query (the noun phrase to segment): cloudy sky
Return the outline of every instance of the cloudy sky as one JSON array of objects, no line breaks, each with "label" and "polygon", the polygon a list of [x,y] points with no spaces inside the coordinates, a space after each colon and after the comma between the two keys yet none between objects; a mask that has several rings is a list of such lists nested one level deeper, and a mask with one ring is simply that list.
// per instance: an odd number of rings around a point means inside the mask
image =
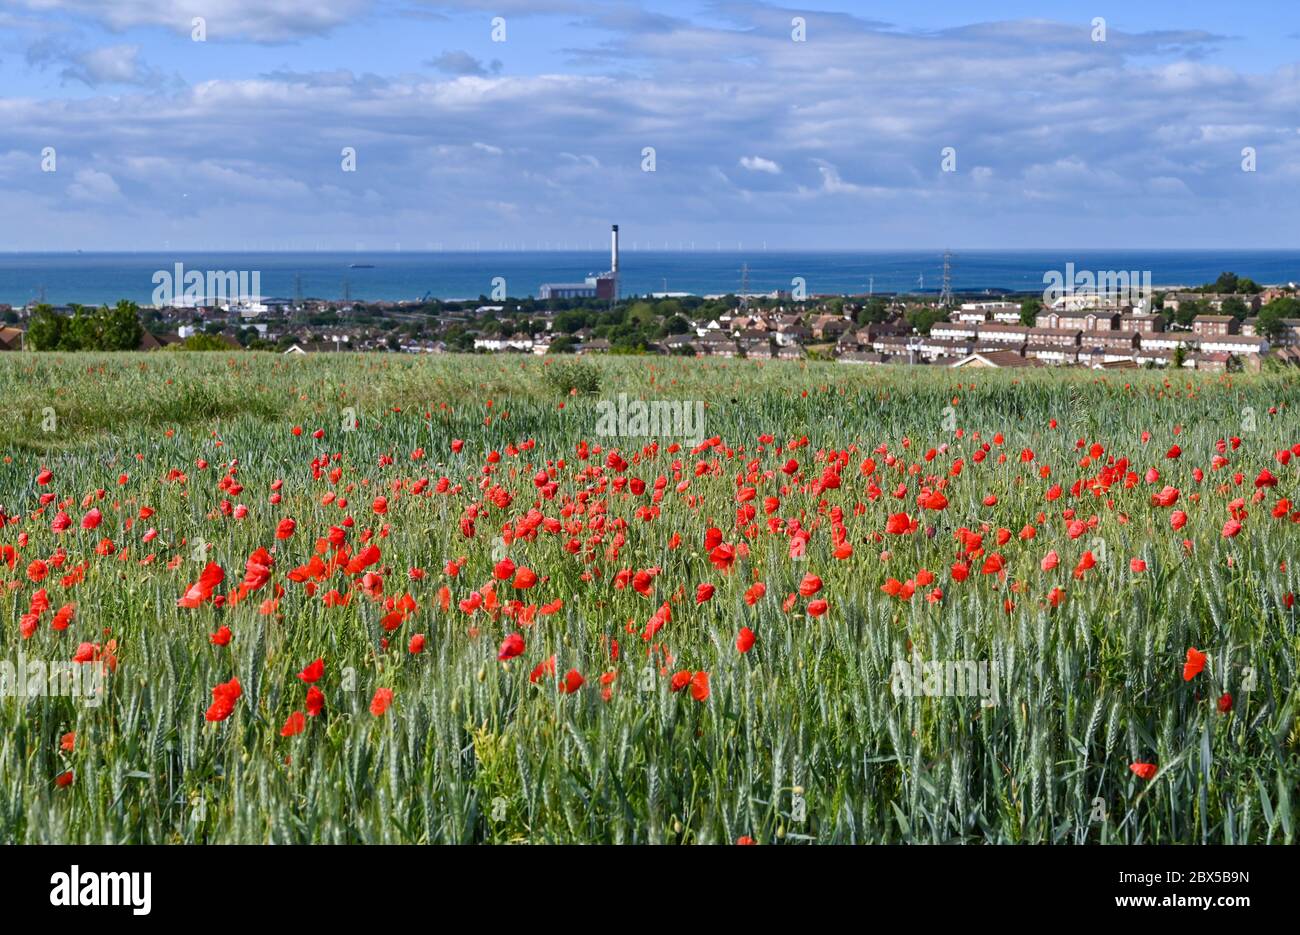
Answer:
[{"label": "cloudy sky", "polygon": [[[771,248],[1296,247],[1300,190],[1300,10],[1293,0],[1022,1],[1018,0],[816,0],[808,7],[749,2],[506,0],[0,0],[0,250],[536,248],[601,244],[611,221],[640,246],[767,244]],[[1246,146],[1254,151],[1255,172],[1242,171]],[[355,171],[345,171],[344,148],[355,152]]]}]

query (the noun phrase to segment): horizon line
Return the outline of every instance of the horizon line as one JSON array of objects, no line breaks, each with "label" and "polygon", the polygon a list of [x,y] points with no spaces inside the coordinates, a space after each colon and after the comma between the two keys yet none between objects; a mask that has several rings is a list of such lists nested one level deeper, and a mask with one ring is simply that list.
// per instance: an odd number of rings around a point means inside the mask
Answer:
[{"label": "horizon line", "polygon": [[[813,247],[762,247],[754,249],[691,249],[622,247],[621,253],[723,254],[780,253],[834,254],[839,255],[865,253],[934,253],[941,256],[945,251],[952,252],[955,258],[962,253],[1053,253],[1062,251],[1176,253],[1300,253],[1300,246],[1237,247],[1151,247],[1129,246],[1076,246],[1038,247],[912,247],[906,248],[850,247],[819,248]],[[399,249],[395,250],[375,249],[359,250],[343,248],[283,248],[261,249],[208,247],[146,248],[127,250],[74,249],[24,250],[0,250],[0,256],[75,255],[90,256],[149,255],[167,253],[276,254],[328,254],[386,256],[454,254],[462,255],[528,253],[586,253],[608,254],[608,247],[585,248]]]}]

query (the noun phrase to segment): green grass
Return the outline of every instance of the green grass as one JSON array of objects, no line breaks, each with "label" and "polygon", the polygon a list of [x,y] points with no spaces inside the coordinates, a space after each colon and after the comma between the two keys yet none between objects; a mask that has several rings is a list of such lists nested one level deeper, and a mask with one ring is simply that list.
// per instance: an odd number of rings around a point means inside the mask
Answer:
[{"label": "green grass", "polygon": [[[819,842],[1294,843],[1300,770],[1296,610],[1298,524],[1269,516],[1280,497],[1295,499],[1300,458],[1282,466],[1274,453],[1300,442],[1300,383],[1284,374],[1220,377],[1143,373],[961,371],[653,358],[593,360],[559,377],[550,358],[214,354],[0,355],[0,505],[11,519],[0,539],[16,551],[13,568],[0,563],[0,659],[69,659],[79,643],[116,641],[117,668],[98,707],[73,698],[0,698],[0,842],[734,842]],[[420,607],[381,647],[383,607],[340,570],[313,596],[287,577],[347,515],[353,553],[373,530],[385,597],[409,592]],[[652,440],[596,438],[597,405],[618,395],[705,402],[705,432],[726,446],[694,454]],[[911,647],[928,659],[996,660],[1003,672],[996,706],[970,697],[896,698],[889,678]],[[456,604],[489,579],[502,552],[544,578],[526,593],[498,583],[500,599],[564,606],[528,626]],[[227,594],[257,547],[275,550],[271,583],[235,607],[176,607],[208,560],[225,568]],[[952,581],[957,528],[983,524],[1008,573]],[[1071,484],[1100,470],[1079,461],[1093,442],[1130,462],[1139,482],[1071,496]],[[279,729],[305,699],[297,671],[318,656],[326,659],[326,711],[289,739]],[[752,551],[725,575],[711,565],[702,540],[708,526]],[[780,498],[775,516],[813,528],[806,558],[791,560],[786,532],[768,530],[765,496]],[[566,527],[503,546],[492,541],[535,507]],[[574,695],[528,676],[549,655],[587,679]],[[925,477],[945,477],[960,456],[944,512],[920,511],[915,498]],[[237,676],[244,691],[227,721],[204,721],[213,686]],[[806,571],[821,575],[828,613],[809,617],[805,598],[782,610]],[[656,642],[674,658],[647,660],[646,618],[683,590]],[[667,685],[676,670],[709,671],[712,692],[704,703]],[[647,598],[611,583],[621,569],[661,568]],[[886,579],[908,580],[924,567],[937,579],[904,602],[880,591]],[[1189,520],[1177,533],[1149,496],[1168,482]],[[29,640],[18,629],[38,586],[53,605]],[[644,495],[599,486],[595,471],[645,480]],[[830,510],[840,506],[851,558],[834,558]],[[37,585],[25,569],[62,548],[66,563]],[[834,451],[846,459],[839,489],[814,488]],[[752,530],[738,529],[738,488],[756,487]],[[915,534],[885,534],[886,517],[902,510],[921,520]],[[500,639],[517,630],[528,646],[517,660],[497,662]],[[1185,682],[1181,670],[1189,646],[1210,654],[1205,672]],[[554,499],[539,497],[533,474],[559,460]],[[1233,498],[1246,498],[1242,534],[1220,535]],[[1070,574],[1085,548],[1106,557],[1079,581]],[[78,609],[66,632],[51,629],[51,613],[69,601]],[[98,530],[79,529],[87,496],[105,515]],[[1216,441],[1237,436],[1227,467],[1213,469]],[[378,686],[395,692],[382,718],[367,709]],[[1265,467],[1280,480],[1254,503],[1254,478]],[[656,518],[641,516],[661,475],[667,481]],[[881,493],[873,500],[859,465],[871,455]],[[1070,540],[1063,509],[1096,525]],[[49,521],[63,502],[74,526],[55,534]],[[352,596],[346,607],[325,607],[320,596],[331,588]],[[734,648],[741,625],[758,635],[748,655]],[[605,464],[611,446],[632,462],[622,475]],[[240,494],[216,487],[235,459]],[[258,613],[276,585],[285,588],[275,615]],[[84,562],[85,581],[64,589],[60,576]],[[295,537],[276,542],[276,523],[295,517]],[[1129,771],[1136,761],[1160,765],[1151,782]],[[235,635],[227,648],[207,639],[224,623]],[[711,602],[694,604],[697,583],[717,586]],[[742,595],[757,580],[768,592],[751,607]],[[422,655],[405,651],[413,633],[428,637]],[[222,513],[222,500],[248,508],[242,520]],[[1061,555],[1054,572],[1038,564],[1050,549]],[[778,453],[775,446],[807,436],[808,446]],[[386,517],[370,510],[378,493],[390,500]],[[449,612],[436,607],[442,585],[453,593]],[[459,576],[447,577],[444,562],[465,557]],[[778,470],[791,456],[801,464],[793,479]],[[60,750],[61,735],[76,730],[74,752]],[[1230,714],[1215,708],[1225,690],[1235,698]],[[976,464],[977,431],[992,449]],[[606,449],[580,461],[579,442]],[[477,504],[472,538],[460,521]],[[598,679],[616,673],[607,702]],[[58,497],[37,516],[42,492]],[[278,478],[283,502],[267,502]]]}]

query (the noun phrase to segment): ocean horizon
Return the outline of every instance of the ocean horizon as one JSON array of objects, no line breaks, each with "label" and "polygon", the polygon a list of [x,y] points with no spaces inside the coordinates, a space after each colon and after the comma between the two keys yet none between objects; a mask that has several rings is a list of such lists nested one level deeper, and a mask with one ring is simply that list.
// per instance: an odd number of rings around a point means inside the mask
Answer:
[{"label": "ocean horizon", "polygon": [[[0,303],[18,306],[43,299],[52,304],[110,304],[123,299],[151,305],[157,271],[172,272],[178,262],[189,269],[258,272],[261,297],[372,301],[469,300],[492,295],[498,277],[510,298],[536,297],[542,284],[578,282],[609,267],[609,252],[602,250],[498,250],[494,251],[387,252],[323,251],[278,252],[188,251],[0,253]],[[624,248],[620,260],[620,290],[623,298],[661,292],[703,295],[740,292],[744,282],[751,294],[793,289],[799,279],[808,295],[880,293],[937,294],[943,282],[943,251],[709,250],[641,250]],[[1044,274],[1073,266],[1076,271],[1149,273],[1154,286],[1200,286],[1229,271],[1266,285],[1300,281],[1300,249],[1258,250],[1045,248],[1033,250],[953,250],[950,269],[952,291],[964,293],[1035,292],[1044,288]]]}]

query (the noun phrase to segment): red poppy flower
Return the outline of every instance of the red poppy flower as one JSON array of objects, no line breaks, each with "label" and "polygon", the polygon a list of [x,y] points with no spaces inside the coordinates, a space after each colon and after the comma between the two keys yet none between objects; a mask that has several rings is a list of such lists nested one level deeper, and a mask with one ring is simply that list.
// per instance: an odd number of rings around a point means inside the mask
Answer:
[{"label": "red poppy flower", "polygon": [[76,609],[75,604],[69,603],[62,606],[55,614],[51,623],[51,628],[56,631],[62,631],[66,630],[74,616]]},{"label": "red poppy flower", "polygon": [[184,608],[196,608],[211,598],[214,589],[224,580],[225,576],[223,569],[215,563],[209,563],[201,573],[197,582],[191,585],[184,595],[177,602],[178,606]]},{"label": "red poppy flower", "polygon": [[798,590],[801,596],[806,597],[811,597],[819,592],[822,588],[823,584],[821,578],[810,573],[805,575],[798,586]]},{"label": "red poppy flower", "polygon": [[518,656],[524,652],[525,644],[523,637],[517,633],[510,633],[501,643],[498,655],[498,660],[505,661]]},{"label": "red poppy flower", "polygon": [[514,562],[508,558],[504,558],[496,563],[493,574],[497,580],[504,581],[510,578],[514,574],[516,567]]},{"label": "red poppy flower", "polygon": [[377,717],[383,716],[388,709],[392,702],[393,696],[393,691],[385,687],[381,687],[376,690],[369,707],[370,713]]},{"label": "red poppy flower", "polygon": [[553,653],[552,655],[535,666],[529,677],[530,683],[537,684],[544,676],[554,676],[556,669],[556,657]]},{"label": "red poppy flower", "polygon": [[1202,672],[1205,666],[1207,659],[1207,655],[1193,647],[1188,649],[1186,656],[1186,661],[1183,668],[1183,677],[1185,681],[1189,681]]},{"label": "red poppy flower", "polygon": [[704,671],[697,671],[691,676],[690,683],[690,692],[692,697],[699,702],[704,702],[710,695],[709,674]]},{"label": "red poppy flower", "polygon": [[229,682],[219,684],[212,689],[213,701],[205,714],[205,719],[209,721],[223,721],[233,712],[234,704],[243,692],[238,678],[232,678]]},{"label": "red poppy flower", "polygon": [[739,632],[736,641],[736,647],[739,652],[746,653],[753,647],[756,637],[752,630],[747,627],[742,627]]},{"label": "red poppy flower", "polygon": [[907,513],[897,513],[891,515],[888,519],[886,524],[885,531],[890,534],[899,535],[906,533],[912,528],[912,522]]},{"label": "red poppy flower", "polygon": [[1158,768],[1156,764],[1140,762],[1133,762],[1129,767],[1131,771],[1141,779],[1149,781],[1156,775]]},{"label": "red poppy flower", "polygon": [[319,688],[312,684],[308,689],[305,702],[305,709],[308,716],[314,717],[319,715],[323,709],[325,702],[325,697]]},{"label": "red poppy flower", "polygon": [[575,669],[570,669],[565,675],[559,686],[559,691],[563,694],[571,694],[576,692],[585,682],[585,678]]}]

